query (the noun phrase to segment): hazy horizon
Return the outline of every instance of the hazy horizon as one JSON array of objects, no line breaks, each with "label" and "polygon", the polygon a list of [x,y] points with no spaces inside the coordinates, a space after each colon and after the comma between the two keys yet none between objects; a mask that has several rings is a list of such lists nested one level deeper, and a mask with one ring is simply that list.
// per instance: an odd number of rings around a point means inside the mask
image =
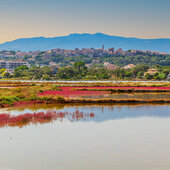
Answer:
[{"label": "hazy horizon", "polygon": [[144,1],[136,0],[73,0],[25,0],[6,0],[4,1],[0,1],[0,13],[2,17],[0,19],[1,24],[0,35],[1,35],[0,42],[1,43],[14,40],[19,38],[44,37],[48,37],[65,36],[74,33],[94,33],[98,32],[115,36],[128,37],[132,37],[146,39],[170,38],[170,23],[168,22],[170,17],[170,0],[142,0]]}]

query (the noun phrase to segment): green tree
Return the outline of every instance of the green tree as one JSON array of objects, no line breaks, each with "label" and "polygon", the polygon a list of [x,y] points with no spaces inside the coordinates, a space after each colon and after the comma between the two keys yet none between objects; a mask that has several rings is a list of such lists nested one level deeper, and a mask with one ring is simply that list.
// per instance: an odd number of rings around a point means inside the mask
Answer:
[{"label": "green tree", "polygon": [[74,69],[71,67],[62,67],[64,68],[60,68],[57,73],[57,78],[62,79],[69,79],[74,78],[75,74]]},{"label": "green tree", "polygon": [[125,77],[125,69],[121,68],[118,68],[114,70],[113,73],[114,77],[121,79]]},{"label": "green tree", "polygon": [[1,74],[7,70],[4,68],[3,67],[0,71],[0,75]]},{"label": "green tree", "polygon": [[139,71],[137,75],[138,78],[141,79],[142,79],[144,75],[144,71]]},{"label": "green tree", "polygon": [[52,76],[53,75],[53,71],[49,66],[45,66],[40,69],[42,73],[47,75]]},{"label": "green tree", "polygon": [[3,72],[2,75],[2,77],[6,78],[10,78],[10,73],[8,72]]},{"label": "green tree", "polygon": [[74,65],[74,69],[76,73],[82,75],[80,74],[84,74],[87,70],[87,67],[85,66],[85,62],[79,61],[77,62],[75,62]]},{"label": "green tree", "polygon": [[162,80],[166,78],[166,75],[163,73],[159,73],[159,75],[158,75],[160,80]]},{"label": "green tree", "polygon": [[144,72],[148,70],[149,68],[149,66],[145,64],[141,64],[137,65],[133,68],[132,69],[133,75],[136,77],[140,71]]},{"label": "green tree", "polygon": [[146,72],[145,79],[149,80],[153,78],[153,76],[147,73]]},{"label": "green tree", "polygon": [[16,68],[15,67],[14,71],[19,71],[26,70],[30,69],[26,66],[20,66]]},{"label": "green tree", "polygon": [[49,75],[45,74],[42,76],[42,80],[50,80],[51,79]]}]

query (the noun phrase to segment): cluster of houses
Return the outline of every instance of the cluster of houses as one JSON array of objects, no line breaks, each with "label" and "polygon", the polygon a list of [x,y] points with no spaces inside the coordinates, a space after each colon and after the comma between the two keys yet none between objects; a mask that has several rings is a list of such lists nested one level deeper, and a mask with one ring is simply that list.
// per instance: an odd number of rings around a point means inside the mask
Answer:
[{"label": "cluster of houses", "polygon": [[66,57],[76,57],[82,55],[87,56],[91,58],[98,56],[102,56],[115,55],[130,55],[147,54],[161,55],[165,55],[168,53],[160,53],[157,51],[148,51],[150,50],[145,51],[137,50],[133,50],[123,51],[122,48],[115,50],[115,48],[104,49],[104,44],[101,49],[89,48],[81,48],[83,49],[75,48],[74,50],[64,49],[56,48],[58,49],[47,50],[45,54],[43,54],[47,56],[47,57],[54,54]]},{"label": "cluster of houses", "polygon": [[15,51],[1,51],[0,54],[0,58],[22,58],[25,56],[29,56],[29,60],[32,61],[36,60],[35,59],[35,56],[39,55],[40,53],[44,55],[45,58],[49,58],[54,55],[58,55],[66,57],[77,57],[81,55],[87,56],[91,58],[98,56],[118,55],[139,55],[146,54],[163,55],[167,55],[167,53],[161,53],[157,51],[152,51],[146,50],[148,51],[137,50],[133,50],[123,51],[122,48],[115,50],[115,48],[104,49],[104,44],[101,49],[89,48],[81,48],[83,49],[75,48],[74,50],[66,49],[62,49],[58,48],[50,50],[42,51],[44,52],[38,50],[38,51],[23,52],[19,51],[13,52]]}]

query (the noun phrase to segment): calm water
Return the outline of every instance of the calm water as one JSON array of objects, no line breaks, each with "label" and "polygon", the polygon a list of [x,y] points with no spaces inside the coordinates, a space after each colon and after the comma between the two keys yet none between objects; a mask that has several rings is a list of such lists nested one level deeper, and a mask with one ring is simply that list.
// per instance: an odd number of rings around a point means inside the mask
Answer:
[{"label": "calm water", "polygon": [[38,112],[42,111],[46,112],[50,110],[73,112],[76,110],[82,111],[88,113],[93,112],[96,116],[93,118],[89,118],[78,121],[71,121],[66,117],[62,120],[56,120],[50,123],[40,124],[35,125],[31,124],[22,128],[14,127],[6,127],[0,128],[0,170],[73,170],[140,170],[170,170],[170,105],[134,105],[134,106],[118,105],[106,106],[59,106],[51,108],[41,109],[43,108],[27,108],[5,109],[1,109],[0,113],[8,113],[15,115]]}]

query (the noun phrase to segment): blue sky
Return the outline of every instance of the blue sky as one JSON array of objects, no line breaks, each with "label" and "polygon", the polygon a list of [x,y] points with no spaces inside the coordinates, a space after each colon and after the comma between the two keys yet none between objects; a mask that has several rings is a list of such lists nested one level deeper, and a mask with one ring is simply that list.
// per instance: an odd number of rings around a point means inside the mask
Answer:
[{"label": "blue sky", "polygon": [[0,21],[1,25],[0,34],[0,43],[18,38],[43,36],[50,37],[63,35],[67,35],[71,33],[93,33],[100,32],[112,35],[131,37],[148,38],[170,38],[170,0],[0,0]]}]

